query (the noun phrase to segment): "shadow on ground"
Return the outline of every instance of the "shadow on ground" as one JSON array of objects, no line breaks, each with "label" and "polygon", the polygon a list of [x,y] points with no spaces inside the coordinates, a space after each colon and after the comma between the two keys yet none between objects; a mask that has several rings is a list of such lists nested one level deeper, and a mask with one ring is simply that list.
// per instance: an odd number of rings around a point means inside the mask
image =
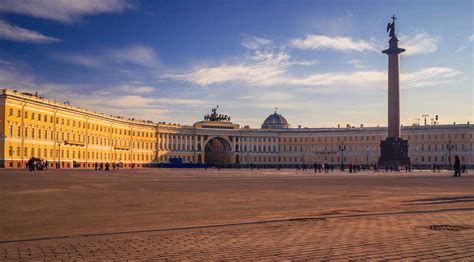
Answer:
[{"label": "shadow on ground", "polygon": [[436,198],[419,199],[402,201],[402,202],[409,203],[411,204],[402,204],[405,205],[409,205],[407,206],[414,205],[429,205],[444,204],[463,203],[470,202],[474,202],[474,196],[460,196],[456,197]]}]

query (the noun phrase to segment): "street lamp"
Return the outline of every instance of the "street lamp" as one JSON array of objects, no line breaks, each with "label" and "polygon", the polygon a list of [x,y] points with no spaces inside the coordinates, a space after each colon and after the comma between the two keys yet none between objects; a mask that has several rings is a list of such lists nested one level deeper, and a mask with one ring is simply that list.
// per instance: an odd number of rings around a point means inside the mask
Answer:
[{"label": "street lamp", "polygon": [[339,144],[339,149],[341,152],[341,171],[344,171],[344,152],[346,149],[346,148],[343,141],[342,141],[340,146]]},{"label": "street lamp", "polygon": [[61,167],[61,146],[63,142],[64,141],[62,141],[58,143],[59,150],[58,153],[58,157],[59,161],[56,167],[58,168],[56,169],[60,169]]},{"label": "street lamp", "polygon": [[446,146],[447,149],[449,153],[448,158],[448,169],[451,170],[451,152],[454,148],[454,146],[455,145],[451,144],[451,140],[449,140],[447,145]]}]

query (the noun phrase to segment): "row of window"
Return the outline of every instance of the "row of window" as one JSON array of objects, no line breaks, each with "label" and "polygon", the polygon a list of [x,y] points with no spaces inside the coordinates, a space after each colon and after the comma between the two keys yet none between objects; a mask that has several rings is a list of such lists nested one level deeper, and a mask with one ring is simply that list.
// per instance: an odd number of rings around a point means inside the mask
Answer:
[{"label": "row of window", "polygon": [[[87,157],[89,161],[93,161],[89,158],[100,160],[114,159],[118,161],[124,160],[122,161],[130,160],[130,156],[132,161],[138,160],[147,161],[152,161],[154,155],[150,154],[133,154],[119,153],[93,152],[87,152]],[[35,148],[33,147],[28,150],[28,147],[25,147],[23,153],[23,157],[28,158],[28,157],[43,158],[54,158],[53,149],[49,149],[49,152],[47,149]],[[68,159],[70,158],[79,160],[86,157],[86,153],[80,150],[72,150],[56,149],[56,155],[59,161],[59,157]],[[21,153],[20,147],[16,147],[16,152],[14,149],[11,145],[9,148],[9,156],[12,157],[15,155],[19,158]],[[59,156],[59,152],[61,153]]]},{"label": "row of window", "polygon": [[[92,124],[88,123],[87,125],[87,129],[91,130],[95,130],[101,132],[111,132],[115,134],[126,135],[138,136],[143,137],[154,137],[154,132],[136,131],[126,130],[115,128],[108,127],[96,124]],[[54,117],[39,113],[32,112],[24,111],[24,117],[26,120],[30,116],[32,120],[47,122],[52,123],[54,122]],[[64,118],[56,117],[56,124],[60,124],[62,125],[76,127],[82,128],[86,128],[86,123],[80,121],[72,120]],[[13,117],[14,113],[14,109],[10,107],[9,112],[9,116]],[[16,117],[21,117],[21,110],[17,110],[17,114]]]}]

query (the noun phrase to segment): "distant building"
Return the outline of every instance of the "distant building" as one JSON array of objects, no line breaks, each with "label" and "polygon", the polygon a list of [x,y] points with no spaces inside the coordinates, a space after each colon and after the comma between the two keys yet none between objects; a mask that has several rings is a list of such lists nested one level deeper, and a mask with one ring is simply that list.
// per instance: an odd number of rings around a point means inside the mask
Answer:
[{"label": "distant building", "polygon": [[[161,163],[167,163],[172,158],[180,158],[186,163],[201,163],[225,165],[291,166],[326,162],[335,165],[354,163],[361,164],[376,163],[380,154],[380,141],[387,136],[387,127],[303,128],[292,128],[284,117],[276,112],[265,119],[261,129],[242,128],[230,121],[230,117],[218,114],[215,110],[202,121],[197,122],[192,126],[141,121],[103,114],[47,100],[34,95],[7,90],[0,90],[0,167],[11,168],[23,168],[30,157],[48,160],[50,167],[58,166],[65,168],[92,168],[95,162],[117,163],[123,167],[140,167]],[[433,164],[448,165],[450,156],[459,155],[462,163],[472,167],[474,163],[473,146],[473,126],[469,124],[413,126],[401,128],[402,138],[409,141],[409,156],[414,165],[429,167]]]}]

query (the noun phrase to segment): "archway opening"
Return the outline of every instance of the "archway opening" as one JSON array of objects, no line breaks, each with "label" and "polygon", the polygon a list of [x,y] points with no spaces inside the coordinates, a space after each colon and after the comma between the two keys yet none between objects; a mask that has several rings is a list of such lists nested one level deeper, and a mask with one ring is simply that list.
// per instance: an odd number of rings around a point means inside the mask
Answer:
[{"label": "archway opening", "polygon": [[232,149],[230,143],[226,139],[219,137],[215,137],[208,141],[205,147],[205,163],[213,165],[224,165],[233,163],[232,158]]}]

